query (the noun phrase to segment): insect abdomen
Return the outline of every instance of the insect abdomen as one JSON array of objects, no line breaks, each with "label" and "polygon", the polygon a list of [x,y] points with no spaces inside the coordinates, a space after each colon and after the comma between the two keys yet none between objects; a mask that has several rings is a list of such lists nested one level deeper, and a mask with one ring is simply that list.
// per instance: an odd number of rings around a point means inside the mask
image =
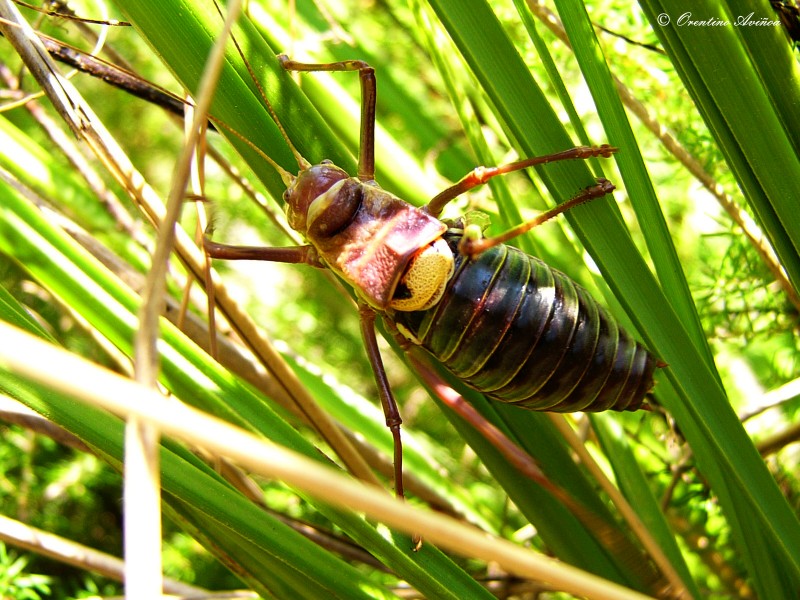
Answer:
[{"label": "insect abdomen", "polygon": [[422,346],[459,378],[495,400],[516,404],[530,409],[564,412],[638,409],[652,386],[656,359],[620,327],[607,311],[564,274],[512,247],[502,245],[491,248],[475,259],[466,259],[456,251],[460,235],[448,235],[448,241],[456,256],[456,270],[439,303],[430,310],[393,314],[394,321],[408,330]]}]

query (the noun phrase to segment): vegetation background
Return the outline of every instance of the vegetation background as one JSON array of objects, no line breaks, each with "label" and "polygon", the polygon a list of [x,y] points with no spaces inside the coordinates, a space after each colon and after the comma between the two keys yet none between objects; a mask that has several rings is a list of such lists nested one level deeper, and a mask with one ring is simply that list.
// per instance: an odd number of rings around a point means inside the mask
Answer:
[{"label": "vegetation background", "polygon": [[[653,563],[671,566],[687,596],[794,598],[800,582],[797,462],[799,232],[794,212],[800,171],[796,119],[798,87],[796,52],[784,28],[752,24],[779,17],[769,2],[555,3],[572,47],[565,45],[546,8],[534,2],[476,3],[466,12],[460,2],[300,2],[294,7],[252,0],[236,35],[292,140],[309,160],[331,159],[352,171],[357,150],[359,86],[353,74],[285,76],[272,58],[277,51],[317,63],[356,57],[374,65],[378,79],[377,180],[386,188],[419,205],[478,164],[495,164],[585,143],[610,143],[621,149],[614,159],[507,176],[449,206],[449,216],[476,209],[489,214],[496,232],[562,200],[603,173],[619,187],[614,196],[579,208],[515,242],[588,287],[669,366],[660,372],[654,398],[666,411],[554,418],[469,399],[535,457],[551,480],[600,516],[601,528],[580,521],[555,498],[519,475],[483,439],[435,403],[388,343],[382,352],[403,416],[412,502],[436,507],[507,539],[645,593],[669,595],[650,579]],[[23,325],[74,353],[127,374],[141,277],[148,264],[154,231],[121,186],[93,157],[83,169],[67,149],[73,144],[42,128],[40,116],[16,103],[21,93],[37,91],[5,40],[0,45],[6,93],[0,123],[0,277],[3,320]],[[428,544],[415,555],[408,540],[273,480],[256,478],[255,504],[182,444],[164,441],[165,569],[169,576],[211,590],[247,587],[266,597],[395,597],[416,589],[426,597],[480,597],[487,588],[502,598],[542,593],[542,582],[513,578],[502,568],[468,556],[447,557]],[[265,330],[306,393],[235,362],[220,367],[175,328],[165,325],[161,383],[178,398],[313,457],[315,443],[334,456],[313,430],[280,404],[281,397],[309,393],[347,429],[379,451],[375,469],[385,471],[390,442],[379,412],[353,306],[326,274],[300,267],[260,264],[215,264],[240,306]],[[0,448],[0,514],[118,556],[121,552],[121,420],[88,408],[0,365],[0,389],[72,433],[71,446],[39,433],[4,403]],[[102,19],[129,19],[135,28],[110,27],[104,43],[144,78],[182,95],[182,84],[192,90],[221,20],[211,4],[136,0],[102,8]],[[227,130],[228,142],[211,132],[208,143],[223,159],[206,165],[204,196],[214,209],[215,239],[232,243],[287,245],[292,237],[280,229],[280,180],[253,149]],[[74,83],[156,193],[165,198],[183,141],[180,122],[154,106],[83,74]],[[120,585],[81,568],[9,547],[0,550],[0,596],[69,598],[120,594]],[[290,170],[297,168],[232,45],[212,114]],[[661,556],[641,559],[641,541],[630,542],[618,506],[584,463],[576,466],[565,430],[579,436],[586,450],[637,511]],[[84,28],[62,18],[24,13],[47,34],[89,49]],[[188,271],[175,260],[169,292],[179,303]],[[203,323],[202,286],[195,286],[188,305]],[[299,524],[324,538],[321,547],[300,540]],[[729,25],[679,23],[683,13]],[[75,5],[77,15],[98,17],[98,4]],[[187,206],[182,225],[193,233],[195,212]]]}]

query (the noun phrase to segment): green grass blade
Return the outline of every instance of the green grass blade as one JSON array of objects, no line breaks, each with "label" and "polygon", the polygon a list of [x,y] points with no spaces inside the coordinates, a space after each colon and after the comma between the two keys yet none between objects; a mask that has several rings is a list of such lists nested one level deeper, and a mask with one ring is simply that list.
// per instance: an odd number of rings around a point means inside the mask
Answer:
[{"label": "green grass blade", "polygon": [[[81,249],[9,188],[1,186],[4,200],[0,228],[0,249],[20,262],[45,286],[79,313],[103,335],[128,353],[135,323],[136,298]],[[277,442],[319,459],[319,453],[290,426],[271,411],[263,399],[258,398],[245,386],[234,379],[169,326],[165,326],[162,334],[167,347],[162,355],[163,383],[180,398],[191,399],[196,405],[253,431],[259,431]],[[449,588],[472,594],[482,594],[483,590],[443,555],[434,553],[427,559],[439,569],[448,570],[450,575],[446,583],[433,576],[410,550],[411,542],[404,548],[396,547],[360,518],[318,505],[320,510],[397,571],[434,597],[450,597]],[[298,570],[312,572],[320,568],[310,565],[299,565]],[[65,416],[62,425],[69,429],[75,425]],[[56,408],[48,407],[46,413],[56,412]],[[345,590],[340,597],[350,597]],[[115,454],[116,460],[121,460],[121,454]],[[337,572],[335,567],[327,571]]]},{"label": "green grass blade", "polygon": [[39,336],[49,341],[54,341],[51,335],[35,320],[30,315],[25,309],[4,287],[0,286],[0,319],[15,326],[26,330]]},{"label": "green grass blade", "polygon": [[[395,597],[387,593],[380,594],[375,587],[367,594],[366,589],[373,587],[356,571],[281,522],[260,510],[207,468],[199,470],[166,449],[162,449],[163,486],[166,493],[179,499],[178,507],[188,508],[188,516],[206,522],[205,533],[231,558],[238,557],[237,543],[251,553],[235,560],[241,567],[251,567],[243,572],[254,585],[268,587],[276,569],[283,572],[284,580],[292,582],[309,597],[324,590],[339,598],[356,598]],[[47,415],[104,455],[111,457],[116,467],[121,468],[124,424],[117,418],[95,409],[88,409],[69,399],[20,381],[5,373],[0,373],[0,387],[38,412]]]},{"label": "green grass blade", "polygon": [[[708,354],[704,343],[699,343],[687,334],[682,321],[656,283],[616,217],[605,211],[604,202],[595,202],[587,206],[571,211],[568,217],[609,284],[647,342],[669,366],[665,372],[680,395],[679,407],[671,404],[671,394],[664,394],[664,404],[669,407],[698,455],[698,460],[722,490],[734,476],[738,497],[748,497],[751,510],[757,510],[763,526],[775,545],[784,549],[792,571],[796,571],[796,548],[784,533],[786,527],[797,533],[798,522],[788,511],[787,506],[728,404],[718,378],[706,358]],[[503,39],[491,32],[495,22],[490,15],[477,9],[465,14],[453,2],[434,2],[434,7],[508,126],[515,134],[524,151],[533,154],[554,149],[543,144],[569,145],[553,112],[543,105],[541,95],[520,61],[500,52]],[[551,187],[555,197],[569,195],[565,182]],[[738,502],[726,505],[732,516],[741,509]],[[716,468],[717,464],[725,465],[723,472]],[[572,182],[584,180],[573,176]]]},{"label": "green grass blade", "polygon": [[[791,278],[796,283],[797,225],[790,219],[797,144],[797,62],[781,29],[674,27],[679,10],[715,14],[713,3],[646,4],[651,21],[662,11],[674,17],[671,26],[654,26],[671,58],[658,56],[591,28],[581,1],[556,2],[574,53],[531,21],[523,2],[515,2],[519,16],[493,4],[435,0],[430,3],[454,44],[445,39],[429,8],[390,0],[369,11],[301,2],[293,16],[282,6],[253,1],[235,33],[293,142],[309,160],[328,158],[354,172],[360,91],[354,73],[287,75],[273,58],[278,51],[312,63],[353,58],[369,60],[379,77],[377,182],[419,205],[476,165],[566,149],[581,140],[620,146],[613,182],[626,191],[582,206],[514,241],[583,284],[668,364],[657,376],[656,401],[667,408],[682,436],[674,444],[659,414],[604,415],[577,423],[587,448],[614,477],[689,590],[746,597],[744,581],[762,597],[789,597],[797,587],[800,527],[775,482],[785,458],[764,462],[730,406],[754,402],[757,391],[745,390],[730,372],[744,359],[767,389],[793,377],[797,363],[783,338],[759,342],[774,350],[774,368],[759,370],[759,355],[748,346],[738,355],[713,316],[713,299],[733,311],[756,290],[742,267],[742,284],[729,291],[737,279],[726,280],[711,257],[695,256],[704,234],[694,222],[702,208],[689,186],[682,188],[663,154],[623,112],[602,51],[632,89],[677,68]],[[0,285],[37,305],[56,315],[80,315],[88,330],[77,344],[50,319],[48,327],[77,348],[113,346],[128,354],[138,296],[99,266],[58,229],[65,214],[140,272],[147,267],[147,228],[119,227],[81,178],[49,147],[35,147],[41,138],[22,109],[0,115],[0,165],[8,174],[0,185],[0,252],[15,261]],[[283,491],[302,518],[339,528],[395,572],[397,577],[360,565],[361,576],[339,586],[333,580],[343,561],[328,553],[281,558],[277,548],[295,539],[278,531],[212,470],[180,444],[163,441],[167,514],[235,570],[260,594],[274,597],[381,596],[400,577],[431,598],[480,597],[489,593],[474,582],[485,572],[483,564],[463,563],[470,576],[427,544],[420,555],[409,553],[410,541],[366,524],[361,518]],[[552,496],[524,478],[468,425],[432,404],[396,357],[383,353],[401,407],[407,469],[429,489],[412,501],[431,501],[483,527],[630,587],[658,595],[645,581],[647,560],[631,565],[622,545],[600,543],[603,533],[581,522]],[[219,263],[225,282],[256,288],[246,308],[273,339],[286,340],[287,359],[303,385],[338,422],[386,456],[392,443],[374,399],[374,386],[361,344],[354,310],[320,272],[260,263],[251,270]],[[232,422],[319,457],[306,428],[298,435],[291,415],[203,354],[170,325],[163,328],[163,383],[177,395]],[[616,510],[546,416],[496,404],[465,390],[473,405],[531,454],[554,483],[609,524],[612,537],[627,534]],[[222,20],[210,2],[138,0],[119,4],[181,85],[192,91]],[[615,165],[608,159],[543,166],[538,174],[516,173],[452,202],[447,217],[475,208],[490,214],[499,230],[505,216],[514,224],[547,204],[559,203]],[[77,86],[88,95],[100,87],[97,108],[146,174],[164,184],[180,142],[176,127],[150,120],[159,110],[79,76]],[[293,173],[298,167],[232,44],[212,113]],[[231,243],[286,244],[284,237],[211,167],[205,193],[217,210],[215,238]],[[711,146],[674,78],[669,86],[657,83],[652,108],[690,151],[693,137]],[[237,169],[253,172],[279,204],[284,185],[260,154],[225,128],[222,132],[247,162],[234,160]],[[48,397],[24,382],[5,382],[21,396],[78,430],[80,415],[65,398]],[[592,21],[648,39],[642,14],[589,5]],[[130,29],[116,29],[111,35],[148,79],[168,81]],[[118,468],[119,422],[91,418],[83,430]],[[721,584],[694,539],[710,539],[733,576]],[[770,9],[768,3],[730,0],[719,9],[727,16]],[[705,169],[734,189],[714,146]],[[0,301],[0,315],[27,320],[13,302]],[[579,68],[594,101],[594,109],[575,80]],[[235,154],[212,133],[208,142],[228,156]],[[741,313],[756,320],[762,307],[745,303]],[[29,204],[50,200],[59,216]],[[798,409],[789,402],[781,422],[790,423]],[[765,432],[747,422],[751,438],[761,440]],[[791,499],[791,474],[780,485]],[[670,527],[686,537],[675,545]]]},{"label": "green grass blade", "polygon": [[[731,22],[752,12],[752,4],[730,3],[724,8],[715,3],[670,3],[644,2],[643,6],[712,133],[796,288],[797,284],[797,238],[791,182],[800,176],[800,158],[793,140],[796,134],[787,132],[784,125],[794,119],[786,109],[786,98],[796,97],[796,82],[787,86],[773,76],[775,66],[792,64],[790,70],[797,71],[796,61],[786,61],[786,41],[769,28],[680,26],[679,19],[685,13],[702,14]],[[715,486],[735,525],[734,530],[752,571],[759,570],[763,560],[779,560],[783,568],[765,569],[757,582],[761,595],[779,597],[795,587],[800,573],[800,549],[797,545],[797,522],[756,455],[736,456],[737,450],[749,448],[743,438],[735,447],[731,442],[739,435],[733,422],[723,425],[716,414],[705,417],[709,427],[714,424],[716,443],[703,449],[711,454],[707,460],[724,465]],[[757,16],[777,20],[766,3],[759,3]],[[751,528],[747,514],[758,510],[762,527]],[[663,17],[658,21],[659,15],[667,15],[671,22],[665,26]],[[726,65],[724,74],[719,72],[720,60]],[[730,482],[731,490],[726,490],[723,480]]]},{"label": "green grass blade", "polygon": [[[793,110],[787,110],[787,103],[797,98],[796,84],[787,86],[773,76],[766,82],[758,76],[758,70],[769,74],[778,65],[790,66],[790,72],[797,72],[795,61],[787,61],[785,44],[774,31],[760,34],[757,41],[762,46],[755,57],[760,60],[756,66],[736,27],[675,27],[675,20],[685,13],[707,14],[730,22],[753,11],[740,3],[723,4],[682,2],[668,5],[647,2],[643,5],[652,21],[659,14],[666,14],[673,19],[668,27],[655,26],[655,30],[668,50],[707,124],[718,141],[720,148],[775,249],[795,288],[799,287],[798,230],[794,213],[793,182],[800,173],[800,162],[792,134],[783,125],[791,123]],[[759,15],[776,20],[776,16],[765,2],[759,4]],[[714,69],[721,61],[727,66],[724,75]],[[754,31],[748,31],[751,46],[756,43]],[[771,97],[784,98],[777,106],[773,106]]]}]

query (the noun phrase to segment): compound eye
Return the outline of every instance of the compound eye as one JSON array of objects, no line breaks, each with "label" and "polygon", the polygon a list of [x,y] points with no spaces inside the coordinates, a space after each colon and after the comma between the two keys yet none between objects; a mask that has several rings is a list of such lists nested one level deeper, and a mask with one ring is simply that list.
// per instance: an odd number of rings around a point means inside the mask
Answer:
[{"label": "compound eye", "polygon": [[308,234],[311,239],[319,239],[333,236],[351,223],[362,203],[363,197],[363,186],[358,182],[351,179],[336,183],[313,201],[309,208],[307,221],[308,225]]}]

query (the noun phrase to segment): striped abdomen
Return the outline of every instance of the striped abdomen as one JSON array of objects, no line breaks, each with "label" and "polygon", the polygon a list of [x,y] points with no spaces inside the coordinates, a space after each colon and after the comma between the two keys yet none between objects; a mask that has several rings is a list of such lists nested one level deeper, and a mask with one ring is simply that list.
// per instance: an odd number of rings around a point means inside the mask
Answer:
[{"label": "striped abdomen", "polygon": [[466,259],[456,252],[459,236],[447,236],[456,257],[456,269],[439,304],[425,311],[393,313],[394,322],[411,333],[423,347],[456,376],[493,399],[536,410],[565,411],[638,410],[652,385],[656,359],[617,324],[608,312],[567,276],[515,248],[503,245],[492,248],[473,260]]}]

